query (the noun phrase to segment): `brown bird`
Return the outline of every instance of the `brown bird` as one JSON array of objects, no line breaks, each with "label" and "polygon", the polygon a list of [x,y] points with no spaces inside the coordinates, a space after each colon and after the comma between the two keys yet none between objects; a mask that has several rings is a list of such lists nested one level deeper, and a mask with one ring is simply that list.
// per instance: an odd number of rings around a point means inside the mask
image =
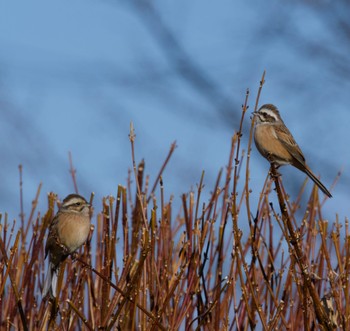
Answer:
[{"label": "brown bird", "polygon": [[258,111],[253,113],[256,119],[254,137],[256,146],[259,151],[269,162],[279,166],[287,164],[290,164],[302,171],[320,188],[323,193],[329,197],[333,197],[327,189],[313,173],[306,163],[303,153],[295,141],[292,135],[284,123],[276,106],[269,104],[264,104]]},{"label": "brown bird", "polygon": [[64,200],[57,213],[51,223],[45,249],[45,257],[49,255],[49,265],[48,272],[46,276],[42,293],[44,298],[49,292],[51,298],[55,298],[57,294],[57,280],[61,263],[71,254],[84,244],[88,237],[90,230],[90,205],[82,196],[75,194],[69,194]]}]

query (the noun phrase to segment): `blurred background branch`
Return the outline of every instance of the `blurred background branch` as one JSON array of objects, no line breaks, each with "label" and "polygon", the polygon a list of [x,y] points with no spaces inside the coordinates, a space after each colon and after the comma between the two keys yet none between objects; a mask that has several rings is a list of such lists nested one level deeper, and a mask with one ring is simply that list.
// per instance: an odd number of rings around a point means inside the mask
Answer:
[{"label": "blurred background branch", "polygon": [[[346,2],[308,1],[262,4],[250,4],[243,2],[218,4],[180,1],[173,3],[154,1],[135,0],[50,4],[41,1],[20,11],[11,3],[3,4],[0,13],[0,101],[2,119],[0,123],[0,151],[4,160],[0,174],[4,184],[0,187],[0,211],[8,210],[11,219],[18,216],[17,166],[23,163],[24,201],[29,201],[39,182],[44,182],[43,192],[54,190],[62,197],[74,189],[70,181],[67,152],[71,150],[78,171],[76,177],[83,195],[95,191],[98,199],[107,193],[115,193],[117,183],[123,182],[126,169],[130,167],[129,151],[126,146],[129,123],[134,122],[137,134],[140,138],[140,157],[148,157],[150,170],[162,163],[161,157],[175,139],[179,147],[170,166],[171,176],[166,172],[163,178],[171,192],[178,196],[178,182],[185,183],[189,188],[197,182],[202,170],[206,170],[209,184],[214,184],[217,171],[226,163],[225,152],[229,150],[231,136],[239,120],[241,106],[247,87],[254,93],[262,72],[267,69],[266,81],[261,103],[273,102],[280,108],[284,118],[304,152],[310,166],[329,187],[339,171],[344,170],[326,212],[331,217],[342,205],[341,216],[349,215],[350,207],[346,207],[350,161],[347,143],[348,127],[347,96],[350,86],[348,61],[350,24],[347,19],[350,5]],[[259,195],[269,166],[252,148],[253,198]],[[284,169],[286,190],[292,194],[298,192],[306,177],[290,169]],[[247,139],[249,120],[248,115],[243,127],[243,140]],[[312,185],[306,185],[310,193]],[[158,175],[151,173],[152,180]]]}]

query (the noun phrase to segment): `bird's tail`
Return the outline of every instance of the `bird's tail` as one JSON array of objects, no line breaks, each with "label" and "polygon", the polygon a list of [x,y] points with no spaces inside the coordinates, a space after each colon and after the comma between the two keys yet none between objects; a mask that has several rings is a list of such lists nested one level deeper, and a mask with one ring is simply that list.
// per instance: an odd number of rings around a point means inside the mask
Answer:
[{"label": "bird's tail", "polygon": [[319,187],[322,192],[330,198],[333,196],[331,194],[327,189],[321,182],[312,172],[310,169],[306,168],[305,167],[305,172],[314,183]]},{"label": "bird's tail", "polygon": [[57,283],[59,268],[55,268],[55,266],[50,262],[46,277],[44,282],[44,286],[42,292],[42,298],[46,297],[49,292],[51,298],[55,298],[56,296]]}]

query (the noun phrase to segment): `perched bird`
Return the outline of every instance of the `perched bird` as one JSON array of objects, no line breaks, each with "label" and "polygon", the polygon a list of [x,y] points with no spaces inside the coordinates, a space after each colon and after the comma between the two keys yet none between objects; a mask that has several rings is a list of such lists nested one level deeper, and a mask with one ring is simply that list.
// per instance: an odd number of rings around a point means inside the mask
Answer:
[{"label": "perched bird", "polygon": [[55,298],[57,294],[57,280],[61,263],[71,254],[84,244],[88,237],[90,230],[90,205],[82,196],[75,194],[69,194],[63,201],[49,228],[49,232],[45,248],[45,257],[49,255],[49,265],[48,272],[46,276],[42,293],[44,298],[49,292],[51,298]]},{"label": "perched bird", "polygon": [[286,164],[290,164],[307,174],[310,179],[320,188],[323,193],[329,197],[333,197],[327,189],[313,173],[306,164],[304,156],[301,150],[295,141],[292,135],[284,123],[276,106],[269,104],[264,104],[258,111],[253,113],[256,119],[255,126],[254,138],[256,146],[260,153],[271,163],[277,166],[277,167]]}]

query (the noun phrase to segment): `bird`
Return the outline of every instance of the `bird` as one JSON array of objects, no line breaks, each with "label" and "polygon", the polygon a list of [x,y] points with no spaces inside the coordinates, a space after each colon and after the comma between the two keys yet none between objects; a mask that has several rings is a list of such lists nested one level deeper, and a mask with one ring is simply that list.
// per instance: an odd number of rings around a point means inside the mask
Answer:
[{"label": "bird", "polygon": [[255,124],[254,139],[256,147],[263,157],[265,157],[269,162],[277,167],[288,164],[292,165],[306,174],[321,190],[327,197],[332,197],[331,193],[328,190],[314,174],[306,163],[303,153],[290,132],[284,123],[276,106],[272,104],[265,104],[257,111],[253,112],[253,116],[255,117]]},{"label": "bird", "polygon": [[45,247],[45,258],[49,256],[49,265],[42,292],[42,297],[45,298],[49,292],[50,298],[54,299],[57,295],[57,280],[61,264],[69,255],[73,253],[85,243],[90,232],[90,205],[85,198],[77,194],[69,194],[63,201],[58,211],[50,224],[49,231]]}]

